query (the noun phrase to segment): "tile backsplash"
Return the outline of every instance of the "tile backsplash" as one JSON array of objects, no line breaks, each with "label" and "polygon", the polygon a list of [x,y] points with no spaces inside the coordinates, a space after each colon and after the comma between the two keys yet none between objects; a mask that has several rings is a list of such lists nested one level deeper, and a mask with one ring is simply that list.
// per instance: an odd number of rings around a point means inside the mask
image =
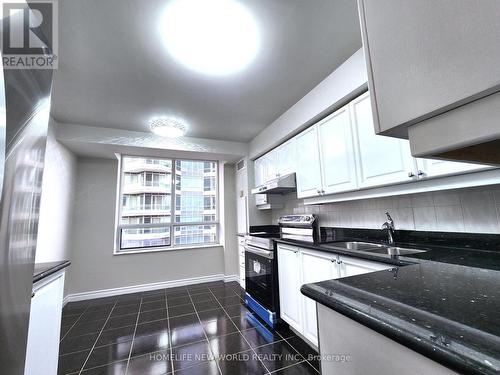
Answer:
[{"label": "tile backsplash", "polygon": [[302,199],[297,199],[295,193],[285,196],[285,208],[272,211],[273,223],[277,223],[279,217],[286,214],[314,213],[319,216],[320,226],[335,227],[370,228],[374,229],[379,228],[386,219],[384,212],[389,211],[394,219],[397,229],[431,231],[467,232],[480,233],[500,233],[500,185],[477,188],[452,190],[354,201],[305,206]]}]

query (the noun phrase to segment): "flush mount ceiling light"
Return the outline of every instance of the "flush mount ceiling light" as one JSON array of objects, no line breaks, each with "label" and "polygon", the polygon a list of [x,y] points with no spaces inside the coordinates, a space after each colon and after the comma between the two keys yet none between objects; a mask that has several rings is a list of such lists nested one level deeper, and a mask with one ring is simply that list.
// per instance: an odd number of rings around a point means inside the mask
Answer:
[{"label": "flush mount ceiling light", "polygon": [[257,25],[252,15],[243,5],[234,0],[171,0],[161,18],[160,29],[163,40],[168,51],[173,57],[194,71],[210,75],[224,75],[234,73],[243,69],[254,59],[259,48],[260,40]]},{"label": "flush mount ceiling light", "polygon": [[184,135],[186,131],[186,126],[179,120],[171,118],[163,117],[160,117],[149,120],[149,125],[152,132],[160,136],[165,137],[172,138],[176,138],[180,137]]}]

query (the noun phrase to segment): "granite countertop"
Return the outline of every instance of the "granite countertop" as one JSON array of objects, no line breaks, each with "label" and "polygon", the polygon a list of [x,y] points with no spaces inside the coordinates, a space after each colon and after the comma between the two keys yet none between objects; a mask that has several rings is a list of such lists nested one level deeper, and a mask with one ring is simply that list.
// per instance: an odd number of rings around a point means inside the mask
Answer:
[{"label": "granite countertop", "polygon": [[[467,241],[457,241],[464,246],[459,248],[452,239],[449,247],[444,240],[433,241],[432,236],[422,240],[422,245],[416,243],[414,236],[404,236],[399,240],[405,240],[404,247],[425,248],[427,252],[396,258],[346,250],[341,251],[325,247],[326,238],[314,244],[291,240],[277,240],[283,243],[383,262],[396,265],[393,269],[303,285],[301,290],[303,294],[332,309],[434,360],[459,372],[478,374],[500,374],[500,257],[497,244],[492,245],[491,236],[483,241],[475,238],[473,242],[480,250],[472,249]],[[336,236],[335,240],[370,240],[364,236],[342,237]],[[381,240],[373,237],[373,243]]]},{"label": "granite countertop", "polygon": [[[449,247],[441,245],[406,243],[397,242],[397,246],[405,248],[412,248],[420,250],[426,250],[425,252],[400,256],[391,256],[387,254],[383,254],[335,248],[335,242],[352,241],[360,241],[360,239],[354,238],[348,238],[341,241],[332,241],[325,239],[315,242],[306,242],[297,240],[283,239],[275,239],[276,242],[306,248],[355,257],[389,264],[397,266],[403,266],[431,261],[491,269],[500,271],[500,251],[476,250],[467,248]],[[376,243],[384,243],[381,241],[363,239],[362,241],[366,241]]]},{"label": "granite countertop", "polygon": [[33,284],[53,274],[62,269],[67,267],[71,264],[69,260],[64,260],[62,261],[51,262],[39,263],[34,264],[33,280]]}]

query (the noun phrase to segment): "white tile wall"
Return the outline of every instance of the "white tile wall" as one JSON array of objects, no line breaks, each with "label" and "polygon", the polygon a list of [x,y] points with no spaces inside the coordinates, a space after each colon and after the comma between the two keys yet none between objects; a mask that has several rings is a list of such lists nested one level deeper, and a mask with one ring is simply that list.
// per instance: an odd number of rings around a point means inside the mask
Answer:
[{"label": "white tile wall", "polygon": [[384,211],[389,211],[396,222],[397,229],[432,231],[466,232],[481,233],[500,233],[500,185],[494,186],[466,189],[435,192],[375,199],[353,201],[311,206],[304,206],[303,201],[296,198],[295,194],[287,195],[284,209],[273,211],[273,222],[276,223],[279,217],[286,214],[314,213],[319,216],[321,226],[328,226],[362,228],[380,228],[385,219]]}]

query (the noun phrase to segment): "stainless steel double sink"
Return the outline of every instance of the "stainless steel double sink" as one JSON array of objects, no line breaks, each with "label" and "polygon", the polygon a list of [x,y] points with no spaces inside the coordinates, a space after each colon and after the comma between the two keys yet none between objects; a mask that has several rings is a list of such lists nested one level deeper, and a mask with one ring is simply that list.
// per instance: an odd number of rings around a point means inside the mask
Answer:
[{"label": "stainless steel double sink", "polygon": [[346,242],[337,242],[328,244],[324,244],[321,246],[325,247],[341,249],[371,253],[392,255],[394,256],[415,254],[425,252],[428,250],[421,250],[415,249],[405,248],[394,246],[364,242],[352,241]]}]

